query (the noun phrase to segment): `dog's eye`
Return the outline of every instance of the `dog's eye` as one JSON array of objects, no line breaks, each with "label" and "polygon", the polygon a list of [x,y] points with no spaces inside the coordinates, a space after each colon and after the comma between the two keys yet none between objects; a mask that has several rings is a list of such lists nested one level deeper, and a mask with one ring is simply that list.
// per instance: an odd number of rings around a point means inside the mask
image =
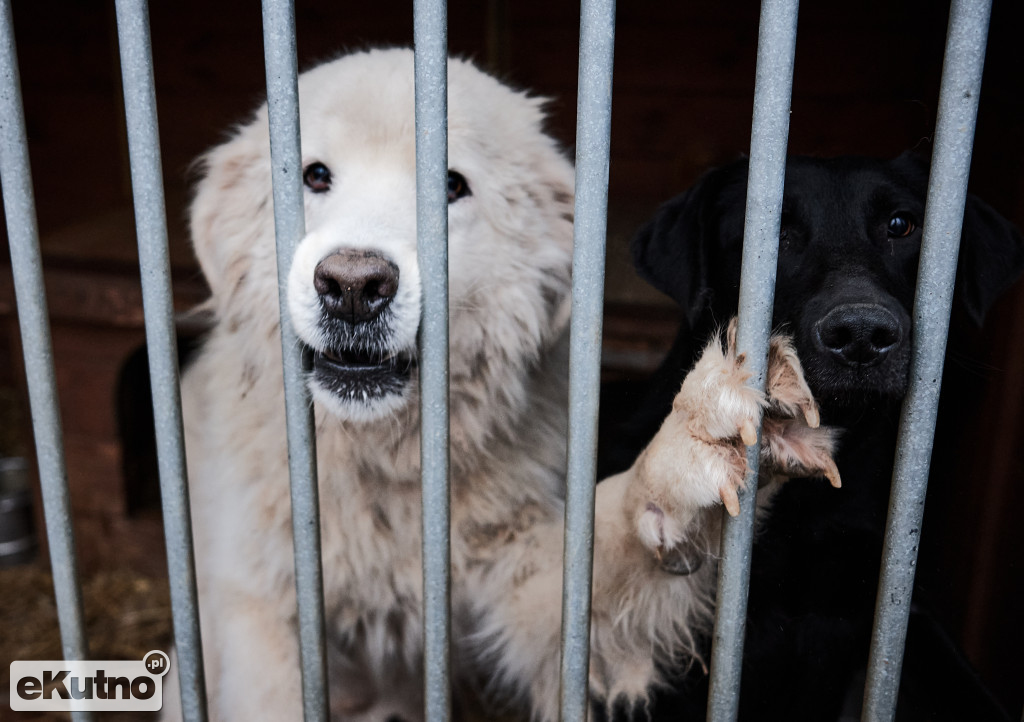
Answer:
[{"label": "dog's eye", "polygon": [[471,191],[467,182],[464,176],[456,171],[449,170],[447,178],[447,199],[449,204],[453,203],[463,197],[471,195]]},{"label": "dog's eye", "polygon": [[331,171],[323,163],[315,162],[308,165],[304,170],[303,175],[303,179],[306,186],[316,193],[323,193],[330,189],[331,181]]},{"label": "dog's eye", "polygon": [[907,216],[897,213],[891,217],[888,224],[887,231],[888,235],[893,238],[903,238],[909,236],[916,228],[915,223]]}]

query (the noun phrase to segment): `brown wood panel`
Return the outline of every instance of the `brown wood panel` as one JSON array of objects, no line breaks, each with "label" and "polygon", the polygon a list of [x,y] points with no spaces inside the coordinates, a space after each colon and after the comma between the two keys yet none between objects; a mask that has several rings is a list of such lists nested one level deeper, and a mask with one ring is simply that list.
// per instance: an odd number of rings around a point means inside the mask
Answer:
[{"label": "brown wood panel", "polygon": [[115,414],[116,390],[121,369],[129,356],[144,344],[144,335],[141,329],[124,330],[111,327],[89,327],[74,323],[61,322],[52,327],[53,344],[61,411],[66,435],[94,437],[115,442],[118,434]]},{"label": "brown wood panel", "polygon": [[128,569],[144,576],[166,575],[167,567],[162,525],[158,515],[154,513],[131,518],[108,514],[79,514],[75,520],[76,539],[81,575],[89,575],[100,569]]},{"label": "brown wood panel", "polygon": [[[141,302],[141,289],[138,279],[125,272],[97,271],[87,274],[67,268],[59,267],[45,272],[44,279],[51,318],[75,323],[108,325],[141,329],[143,322],[143,314]],[[175,297],[177,307],[183,312],[205,298],[205,286],[197,282],[186,282]],[[13,287],[9,268],[0,268],[0,314],[14,314],[15,306]]]},{"label": "brown wood panel", "polygon": [[[114,518],[125,517],[127,511],[121,468],[121,456],[119,440],[116,435],[106,436],[83,429],[76,432],[68,431],[66,425],[64,438],[66,459],[68,468],[68,481],[73,513]],[[97,415],[105,412],[101,409],[96,409]]]}]

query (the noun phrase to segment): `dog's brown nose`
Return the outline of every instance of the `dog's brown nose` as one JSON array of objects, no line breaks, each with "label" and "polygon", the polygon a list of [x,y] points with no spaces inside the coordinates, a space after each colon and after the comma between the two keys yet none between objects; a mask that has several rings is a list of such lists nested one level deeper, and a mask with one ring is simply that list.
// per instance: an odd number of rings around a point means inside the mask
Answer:
[{"label": "dog's brown nose", "polygon": [[399,281],[399,269],[392,261],[372,252],[352,250],[343,250],[326,257],[317,264],[314,273],[314,285],[324,310],[328,315],[354,325],[372,320],[385,310],[397,293]]}]

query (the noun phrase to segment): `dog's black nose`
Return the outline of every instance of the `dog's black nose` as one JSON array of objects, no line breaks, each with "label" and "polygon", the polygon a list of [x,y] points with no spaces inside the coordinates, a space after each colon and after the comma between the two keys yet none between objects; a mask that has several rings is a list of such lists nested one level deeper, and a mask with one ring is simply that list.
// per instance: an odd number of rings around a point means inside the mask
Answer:
[{"label": "dog's black nose", "polygon": [[816,323],[815,330],[818,342],[843,364],[855,367],[867,367],[881,362],[885,357],[902,339],[902,327],[894,315],[883,307],[873,304],[844,304],[834,308]]},{"label": "dog's black nose", "polygon": [[399,268],[386,258],[370,252],[354,250],[343,250],[326,257],[317,264],[314,273],[314,285],[326,313],[335,318],[354,324],[366,322],[376,318],[391,302],[398,290],[399,278]]}]

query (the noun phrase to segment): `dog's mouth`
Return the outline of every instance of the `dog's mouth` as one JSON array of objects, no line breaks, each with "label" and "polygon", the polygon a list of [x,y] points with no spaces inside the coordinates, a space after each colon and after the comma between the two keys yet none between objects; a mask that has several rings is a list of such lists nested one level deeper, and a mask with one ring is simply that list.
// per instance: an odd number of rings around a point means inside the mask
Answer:
[{"label": "dog's mouth", "polygon": [[314,368],[322,366],[335,373],[355,373],[390,370],[411,364],[414,359],[399,354],[383,353],[374,353],[366,351],[350,350],[325,350],[314,352]]},{"label": "dog's mouth", "polygon": [[376,399],[401,392],[409,381],[417,359],[410,353],[397,353],[360,349],[335,349],[313,350],[312,361],[313,380],[325,390],[345,401],[371,402]]},{"label": "dog's mouth", "polygon": [[869,406],[897,402],[905,395],[909,380],[909,343],[897,343],[887,348],[885,355],[868,363],[852,363],[829,351],[823,351],[815,345],[797,345],[807,381],[823,409]]}]

